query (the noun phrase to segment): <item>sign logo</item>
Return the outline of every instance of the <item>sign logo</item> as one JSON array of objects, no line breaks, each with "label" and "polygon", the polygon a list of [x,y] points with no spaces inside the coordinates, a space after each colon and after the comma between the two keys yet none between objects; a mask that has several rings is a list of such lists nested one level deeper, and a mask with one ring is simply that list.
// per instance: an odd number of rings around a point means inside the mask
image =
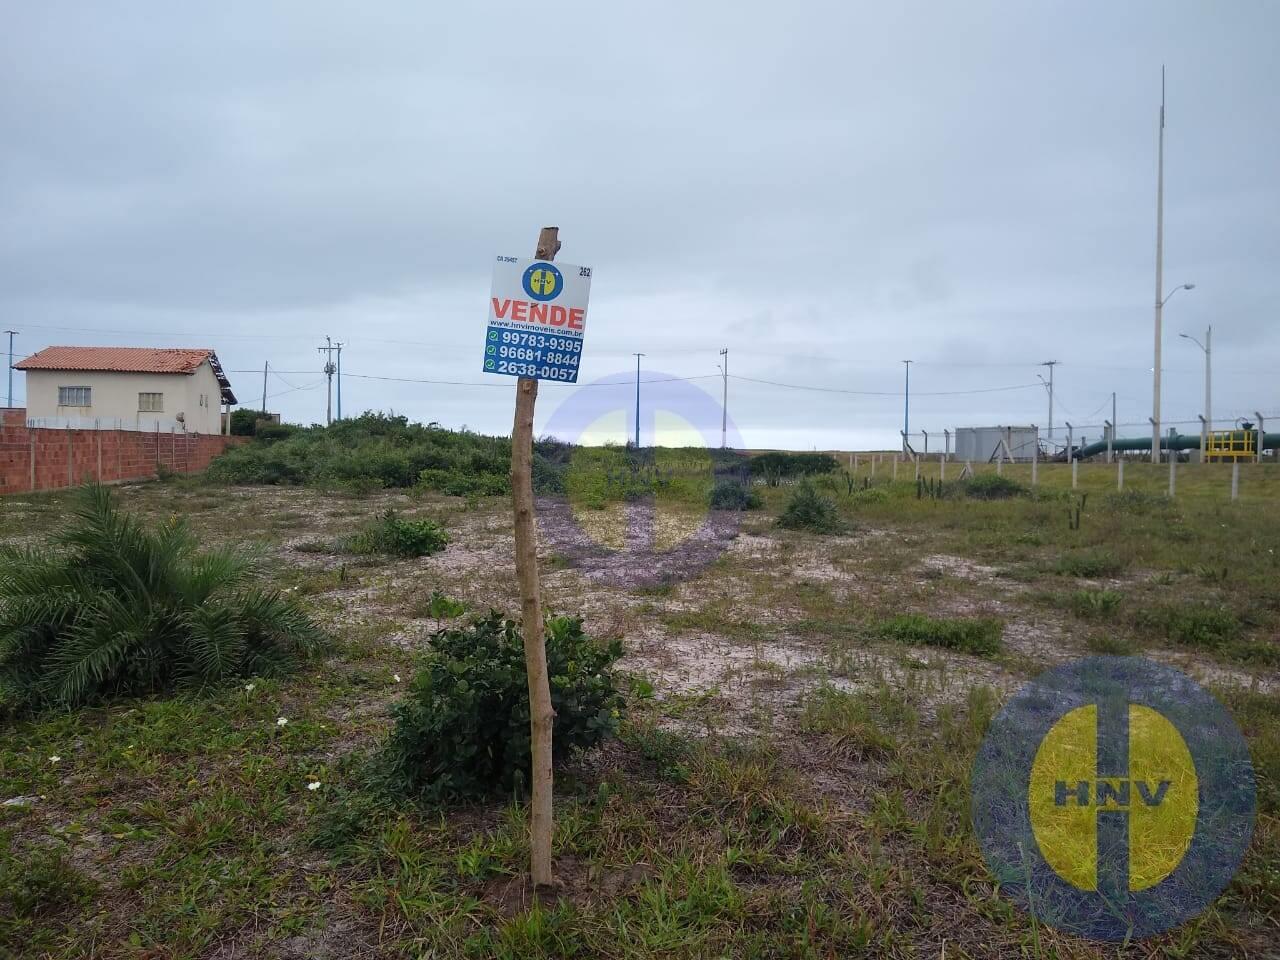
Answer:
[{"label": "sign logo", "polygon": [[[685,379],[645,370],[641,408],[641,449],[632,448],[636,373],[624,371],[589,383],[566,398],[547,421],[544,433],[573,445],[554,451],[544,446],[542,455],[554,458],[566,468],[563,493],[538,497],[538,527],[548,544],[590,580],[628,588],[656,585],[691,578],[721,555],[735,539],[741,518],[737,511],[711,510],[706,495],[717,481],[750,483],[746,459],[732,450],[743,446],[737,431],[717,400]],[[722,424],[726,424],[729,450],[720,450]]]},{"label": "sign logo", "polygon": [[532,300],[542,302],[554,299],[564,288],[563,276],[553,264],[539,261],[528,266],[522,277],[522,285],[525,292]]},{"label": "sign logo", "polygon": [[1080,936],[1112,941],[1150,935],[1182,923],[1205,909],[1231,880],[1247,848],[1253,828],[1255,787],[1248,748],[1226,709],[1182,672],[1141,658],[1094,657],[1046,672],[1018,693],[994,721],[976,758],[972,778],[972,818],[986,861],[1002,888],[1042,921]]}]

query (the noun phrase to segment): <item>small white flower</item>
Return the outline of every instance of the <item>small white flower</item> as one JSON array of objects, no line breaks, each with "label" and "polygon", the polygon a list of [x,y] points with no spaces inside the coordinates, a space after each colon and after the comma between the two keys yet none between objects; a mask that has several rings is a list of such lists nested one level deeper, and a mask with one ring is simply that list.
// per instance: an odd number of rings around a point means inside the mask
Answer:
[{"label": "small white flower", "polygon": [[53,755],[49,757],[49,761],[55,764],[61,761],[62,758],[58,755]]},{"label": "small white flower", "polygon": [[401,683],[401,676],[397,673],[393,675],[393,679],[395,683]]},{"label": "small white flower", "polygon": [[256,685],[253,683],[249,683],[244,686],[244,690],[247,692],[252,692],[255,688]]},{"label": "small white flower", "polygon": [[277,727],[281,728],[287,725],[289,721],[286,717],[281,716],[277,719],[276,723]]},{"label": "small white flower", "polygon": [[321,787],[321,783],[318,781],[312,781],[307,784],[307,789],[310,791],[316,791]]}]

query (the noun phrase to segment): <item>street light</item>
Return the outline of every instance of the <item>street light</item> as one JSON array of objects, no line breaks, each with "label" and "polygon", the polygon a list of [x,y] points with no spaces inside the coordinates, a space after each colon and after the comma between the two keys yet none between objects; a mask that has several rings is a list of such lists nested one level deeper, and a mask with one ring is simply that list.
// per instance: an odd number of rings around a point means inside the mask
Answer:
[{"label": "street light", "polygon": [[1207,328],[1204,344],[1196,338],[1184,333],[1179,334],[1180,338],[1186,339],[1196,344],[1203,352],[1205,356],[1205,388],[1204,409],[1206,437],[1212,430],[1211,395],[1211,345],[1212,325]]},{"label": "street light", "polygon": [[[1161,392],[1161,355],[1162,313],[1164,305],[1180,290],[1190,290],[1195,288],[1195,283],[1185,283],[1174,288],[1156,303],[1155,316],[1155,361],[1153,365],[1154,378],[1153,389],[1153,415],[1151,419],[1153,431],[1152,440],[1152,463],[1160,463],[1161,424],[1160,420]],[[1160,280],[1159,266],[1157,272],[1157,284]],[[1157,285],[1156,294],[1160,296],[1160,287]],[[1163,130],[1161,135],[1163,143]]]},{"label": "street light", "polygon": [[1185,283],[1173,289],[1161,302],[1160,306],[1163,307],[1174,294],[1180,290],[1191,290],[1195,288],[1195,283]]}]

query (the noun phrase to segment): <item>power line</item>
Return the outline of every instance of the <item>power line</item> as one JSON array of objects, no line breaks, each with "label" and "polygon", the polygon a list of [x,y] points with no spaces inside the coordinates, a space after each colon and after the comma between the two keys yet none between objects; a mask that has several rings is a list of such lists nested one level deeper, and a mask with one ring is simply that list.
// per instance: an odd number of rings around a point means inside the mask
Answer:
[{"label": "power line", "polygon": [[[780,387],[818,392],[863,396],[904,397],[904,391],[862,391],[787,383],[737,375],[729,375],[734,379]],[[955,396],[1012,391],[1040,387],[1040,383],[1034,383],[970,390],[950,391],[916,392],[914,396]]]}]

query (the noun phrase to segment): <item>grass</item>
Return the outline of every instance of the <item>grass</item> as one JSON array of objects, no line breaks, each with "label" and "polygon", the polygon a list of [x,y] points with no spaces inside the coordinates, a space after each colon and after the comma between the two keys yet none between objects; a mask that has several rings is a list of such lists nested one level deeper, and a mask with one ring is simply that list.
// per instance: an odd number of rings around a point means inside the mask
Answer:
[{"label": "grass", "polygon": [[903,614],[881,622],[874,631],[883,638],[906,644],[931,646],[989,657],[1002,649],[1003,622],[994,618],[936,618],[918,614]]},{"label": "grass", "polygon": [[[526,808],[502,799],[435,815],[372,800],[365,786],[367,761],[389,730],[387,711],[403,694],[425,627],[414,619],[436,591],[473,609],[514,608],[512,575],[493,559],[509,555],[507,504],[385,490],[356,501],[307,489],[218,490],[154,485],[120,490],[133,508],[157,518],[186,508],[192,528],[208,543],[253,543],[267,555],[265,580],[299,598],[338,640],[331,656],[293,676],[180,696],[35,717],[5,726],[0,742],[1,797],[36,796],[31,807],[0,807],[0,956],[149,956],[596,957],[935,957],[1005,956],[1083,958],[1266,955],[1280,905],[1280,726],[1271,664],[1240,655],[1272,650],[1280,605],[1280,519],[1273,508],[1280,486],[1259,470],[1243,478],[1244,504],[1228,505],[1218,494],[1220,477],[1185,468],[1172,504],[1131,464],[1126,477],[1139,493],[1111,501],[1114,474],[1080,466],[1081,486],[1093,490],[1078,531],[1066,524],[1064,466],[1040,465],[1040,494],[999,500],[917,498],[909,469],[895,485],[881,463],[869,497],[840,484],[824,493],[860,532],[838,540],[778,533],[771,525],[792,490],[763,487],[764,509],[744,516],[743,538],[711,569],[638,592],[595,584],[574,568],[544,578],[544,603],[589,607],[602,632],[624,637],[636,674],[621,738],[557,773],[555,854],[565,893],[540,905],[527,896]],[[1038,926],[994,891],[968,824],[968,768],[1000,698],[983,684],[994,674],[1013,686],[1045,664],[1021,644],[1030,633],[1064,656],[1168,646],[1190,666],[1223,664],[1246,680],[1219,688],[1250,743],[1258,779],[1259,815],[1252,851],[1226,896],[1194,925],[1130,947],[1091,946]],[[289,544],[334,539],[385,509],[448,519],[453,545],[424,564],[296,552]],[[0,502],[0,538],[25,537],[60,525],[65,494]],[[696,657],[701,635],[742,656],[738,675],[692,684],[686,659],[663,660],[670,639]],[[1104,586],[1054,571],[1059,557],[1105,556],[1119,564]],[[939,554],[1018,573],[1020,581],[950,565],[939,579],[920,575]],[[814,660],[789,664],[772,650],[810,650]],[[1004,651],[980,661],[960,654],[989,647],[993,635]],[[925,666],[902,643],[934,647]],[[1004,472],[1029,486],[1020,464]]]}]

